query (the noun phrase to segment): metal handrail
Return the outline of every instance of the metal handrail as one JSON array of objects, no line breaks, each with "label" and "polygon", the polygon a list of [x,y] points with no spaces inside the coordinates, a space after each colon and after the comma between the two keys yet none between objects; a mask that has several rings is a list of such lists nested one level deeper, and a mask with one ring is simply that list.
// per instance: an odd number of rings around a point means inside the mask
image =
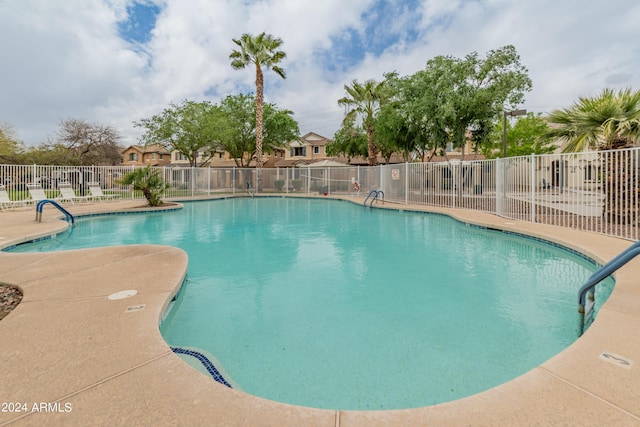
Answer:
[{"label": "metal handrail", "polygon": [[586,313],[586,306],[587,294],[590,301],[595,301],[594,290],[596,285],[611,275],[638,255],[640,255],[640,241],[636,241],[635,243],[604,265],[594,273],[580,289],[578,295],[579,330],[579,337],[584,333],[584,320]]},{"label": "metal handrail", "polygon": [[373,194],[377,195],[378,190],[372,189],[367,196],[364,201],[363,206],[366,206],[366,204],[368,200],[372,195]]},{"label": "metal handrail", "polygon": [[369,193],[365,199],[363,206],[367,207],[366,206],[367,202],[372,195],[373,195],[369,206],[372,207],[373,204],[380,194],[382,194],[382,199],[384,202],[384,193],[382,190],[378,190],[372,189]]},{"label": "metal handrail", "polygon": [[382,199],[384,203],[384,192],[382,190],[378,190],[372,199],[370,203],[370,207],[372,207],[373,204],[380,194],[382,194]]},{"label": "metal handrail", "polygon": [[48,203],[51,204],[63,213],[65,214],[65,219],[71,222],[72,226],[74,223],[74,216],[61,206],[61,205],[54,201],[49,199],[45,199],[38,202],[36,206],[36,221],[41,223],[42,218],[42,214],[43,206]]}]

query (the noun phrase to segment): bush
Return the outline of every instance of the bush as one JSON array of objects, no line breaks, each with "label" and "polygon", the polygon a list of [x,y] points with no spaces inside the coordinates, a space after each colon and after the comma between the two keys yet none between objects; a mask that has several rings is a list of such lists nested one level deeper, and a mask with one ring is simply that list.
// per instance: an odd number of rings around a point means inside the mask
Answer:
[{"label": "bush", "polygon": [[282,190],[284,186],[284,180],[274,180],[274,187],[275,187],[277,191],[282,191]]},{"label": "bush", "polygon": [[295,179],[291,181],[294,190],[298,191],[299,190],[302,188],[303,181],[300,179]]},{"label": "bush", "polygon": [[149,166],[137,169],[127,173],[120,179],[117,182],[122,185],[132,185],[134,191],[141,191],[147,200],[149,206],[159,206],[163,204],[162,197],[169,186],[162,178],[158,170],[154,170]]}]

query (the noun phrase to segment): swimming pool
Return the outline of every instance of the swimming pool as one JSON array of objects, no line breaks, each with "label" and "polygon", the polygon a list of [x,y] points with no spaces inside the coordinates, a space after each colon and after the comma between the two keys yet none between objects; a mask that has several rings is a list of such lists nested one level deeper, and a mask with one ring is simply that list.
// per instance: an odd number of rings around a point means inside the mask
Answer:
[{"label": "swimming pool", "polygon": [[529,370],[568,346],[576,337],[576,291],[594,268],[584,258],[538,241],[468,226],[443,216],[406,212],[371,210],[344,202],[276,198],[272,199],[236,199],[186,204],[184,211],[142,215],[120,215],[79,220],[70,233],[17,250],[50,250],[132,243],[164,243],[181,247],[189,252],[189,279],[161,330],[170,345],[199,349],[215,356],[231,383],[250,393],[282,402],[337,409],[383,409],[422,406],[455,399],[490,388]]}]

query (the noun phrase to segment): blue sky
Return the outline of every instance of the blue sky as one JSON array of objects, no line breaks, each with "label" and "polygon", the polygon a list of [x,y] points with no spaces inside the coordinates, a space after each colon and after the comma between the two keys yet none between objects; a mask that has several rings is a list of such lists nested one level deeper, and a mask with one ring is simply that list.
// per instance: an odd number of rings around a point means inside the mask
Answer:
[{"label": "blue sky", "polygon": [[123,136],[122,145],[136,144],[140,131],[132,123],[161,111],[172,102],[179,103],[185,99],[218,102],[227,95],[253,90],[255,76],[249,69],[237,71],[230,68],[228,56],[234,46],[231,40],[246,32],[255,34],[264,31],[284,39],[286,81],[267,72],[265,91],[266,100],[293,111],[303,133],[314,131],[330,138],[339,127],[345,110],[336,104],[351,80],[381,79],[384,73],[394,71],[406,76],[424,68],[427,61],[438,55],[464,56],[476,50],[482,57],[490,50],[514,44],[534,84],[522,107],[538,113],[569,106],[580,96],[595,95],[605,88],[640,87],[640,26],[640,4],[635,0],[584,1],[578,0],[539,0],[528,2],[505,0],[313,0],[264,0],[242,1],[216,0],[1,0],[0,5],[0,35],[3,66],[0,82],[0,122],[11,126],[26,144],[39,144],[55,138],[61,119],[76,118],[114,126]]},{"label": "blue sky", "polygon": [[152,39],[152,31],[155,27],[158,15],[161,11],[161,7],[151,2],[135,2],[126,6],[126,16],[117,23],[119,36],[126,41],[133,44],[146,44]]}]

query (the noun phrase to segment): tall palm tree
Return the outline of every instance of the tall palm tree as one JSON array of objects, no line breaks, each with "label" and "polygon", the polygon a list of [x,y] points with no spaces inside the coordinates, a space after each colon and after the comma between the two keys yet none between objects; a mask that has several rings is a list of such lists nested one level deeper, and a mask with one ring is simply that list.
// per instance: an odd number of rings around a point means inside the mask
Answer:
[{"label": "tall palm tree", "polygon": [[380,110],[380,105],[386,101],[388,97],[385,81],[377,82],[374,80],[368,80],[361,84],[356,79],[349,85],[345,85],[344,87],[348,95],[338,100],[338,104],[346,106],[351,108],[346,115],[342,124],[351,123],[357,115],[362,116],[364,126],[367,136],[369,165],[373,166],[377,165],[377,148],[374,137],[375,119],[375,114]]},{"label": "tall palm tree", "polygon": [[[630,147],[640,142],[640,91],[622,90],[616,92],[606,88],[600,95],[592,98],[582,97],[571,108],[551,112],[547,119],[550,124],[549,136],[565,142],[563,152],[576,152],[592,149],[603,151]],[[619,203],[618,200],[636,200],[633,193],[637,191],[637,165],[634,165],[634,156],[621,156],[607,155],[603,153],[606,180],[604,189],[612,195],[606,198],[604,209],[604,218],[610,222],[629,223],[637,207],[628,203]]]},{"label": "tall palm tree", "polygon": [[282,50],[278,50],[283,43],[282,39],[274,37],[263,32],[255,37],[250,34],[244,33],[240,39],[232,39],[234,43],[238,46],[238,50],[233,50],[229,57],[231,60],[231,66],[235,69],[243,69],[251,64],[255,64],[256,74],[256,153],[258,180],[258,185],[261,186],[263,159],[262,153],[263,129],[264,78],[262,68],[272,69],[277,74],[284,79],[286,76],[285,71],[277,65],[286,57],[286,53]]}]

